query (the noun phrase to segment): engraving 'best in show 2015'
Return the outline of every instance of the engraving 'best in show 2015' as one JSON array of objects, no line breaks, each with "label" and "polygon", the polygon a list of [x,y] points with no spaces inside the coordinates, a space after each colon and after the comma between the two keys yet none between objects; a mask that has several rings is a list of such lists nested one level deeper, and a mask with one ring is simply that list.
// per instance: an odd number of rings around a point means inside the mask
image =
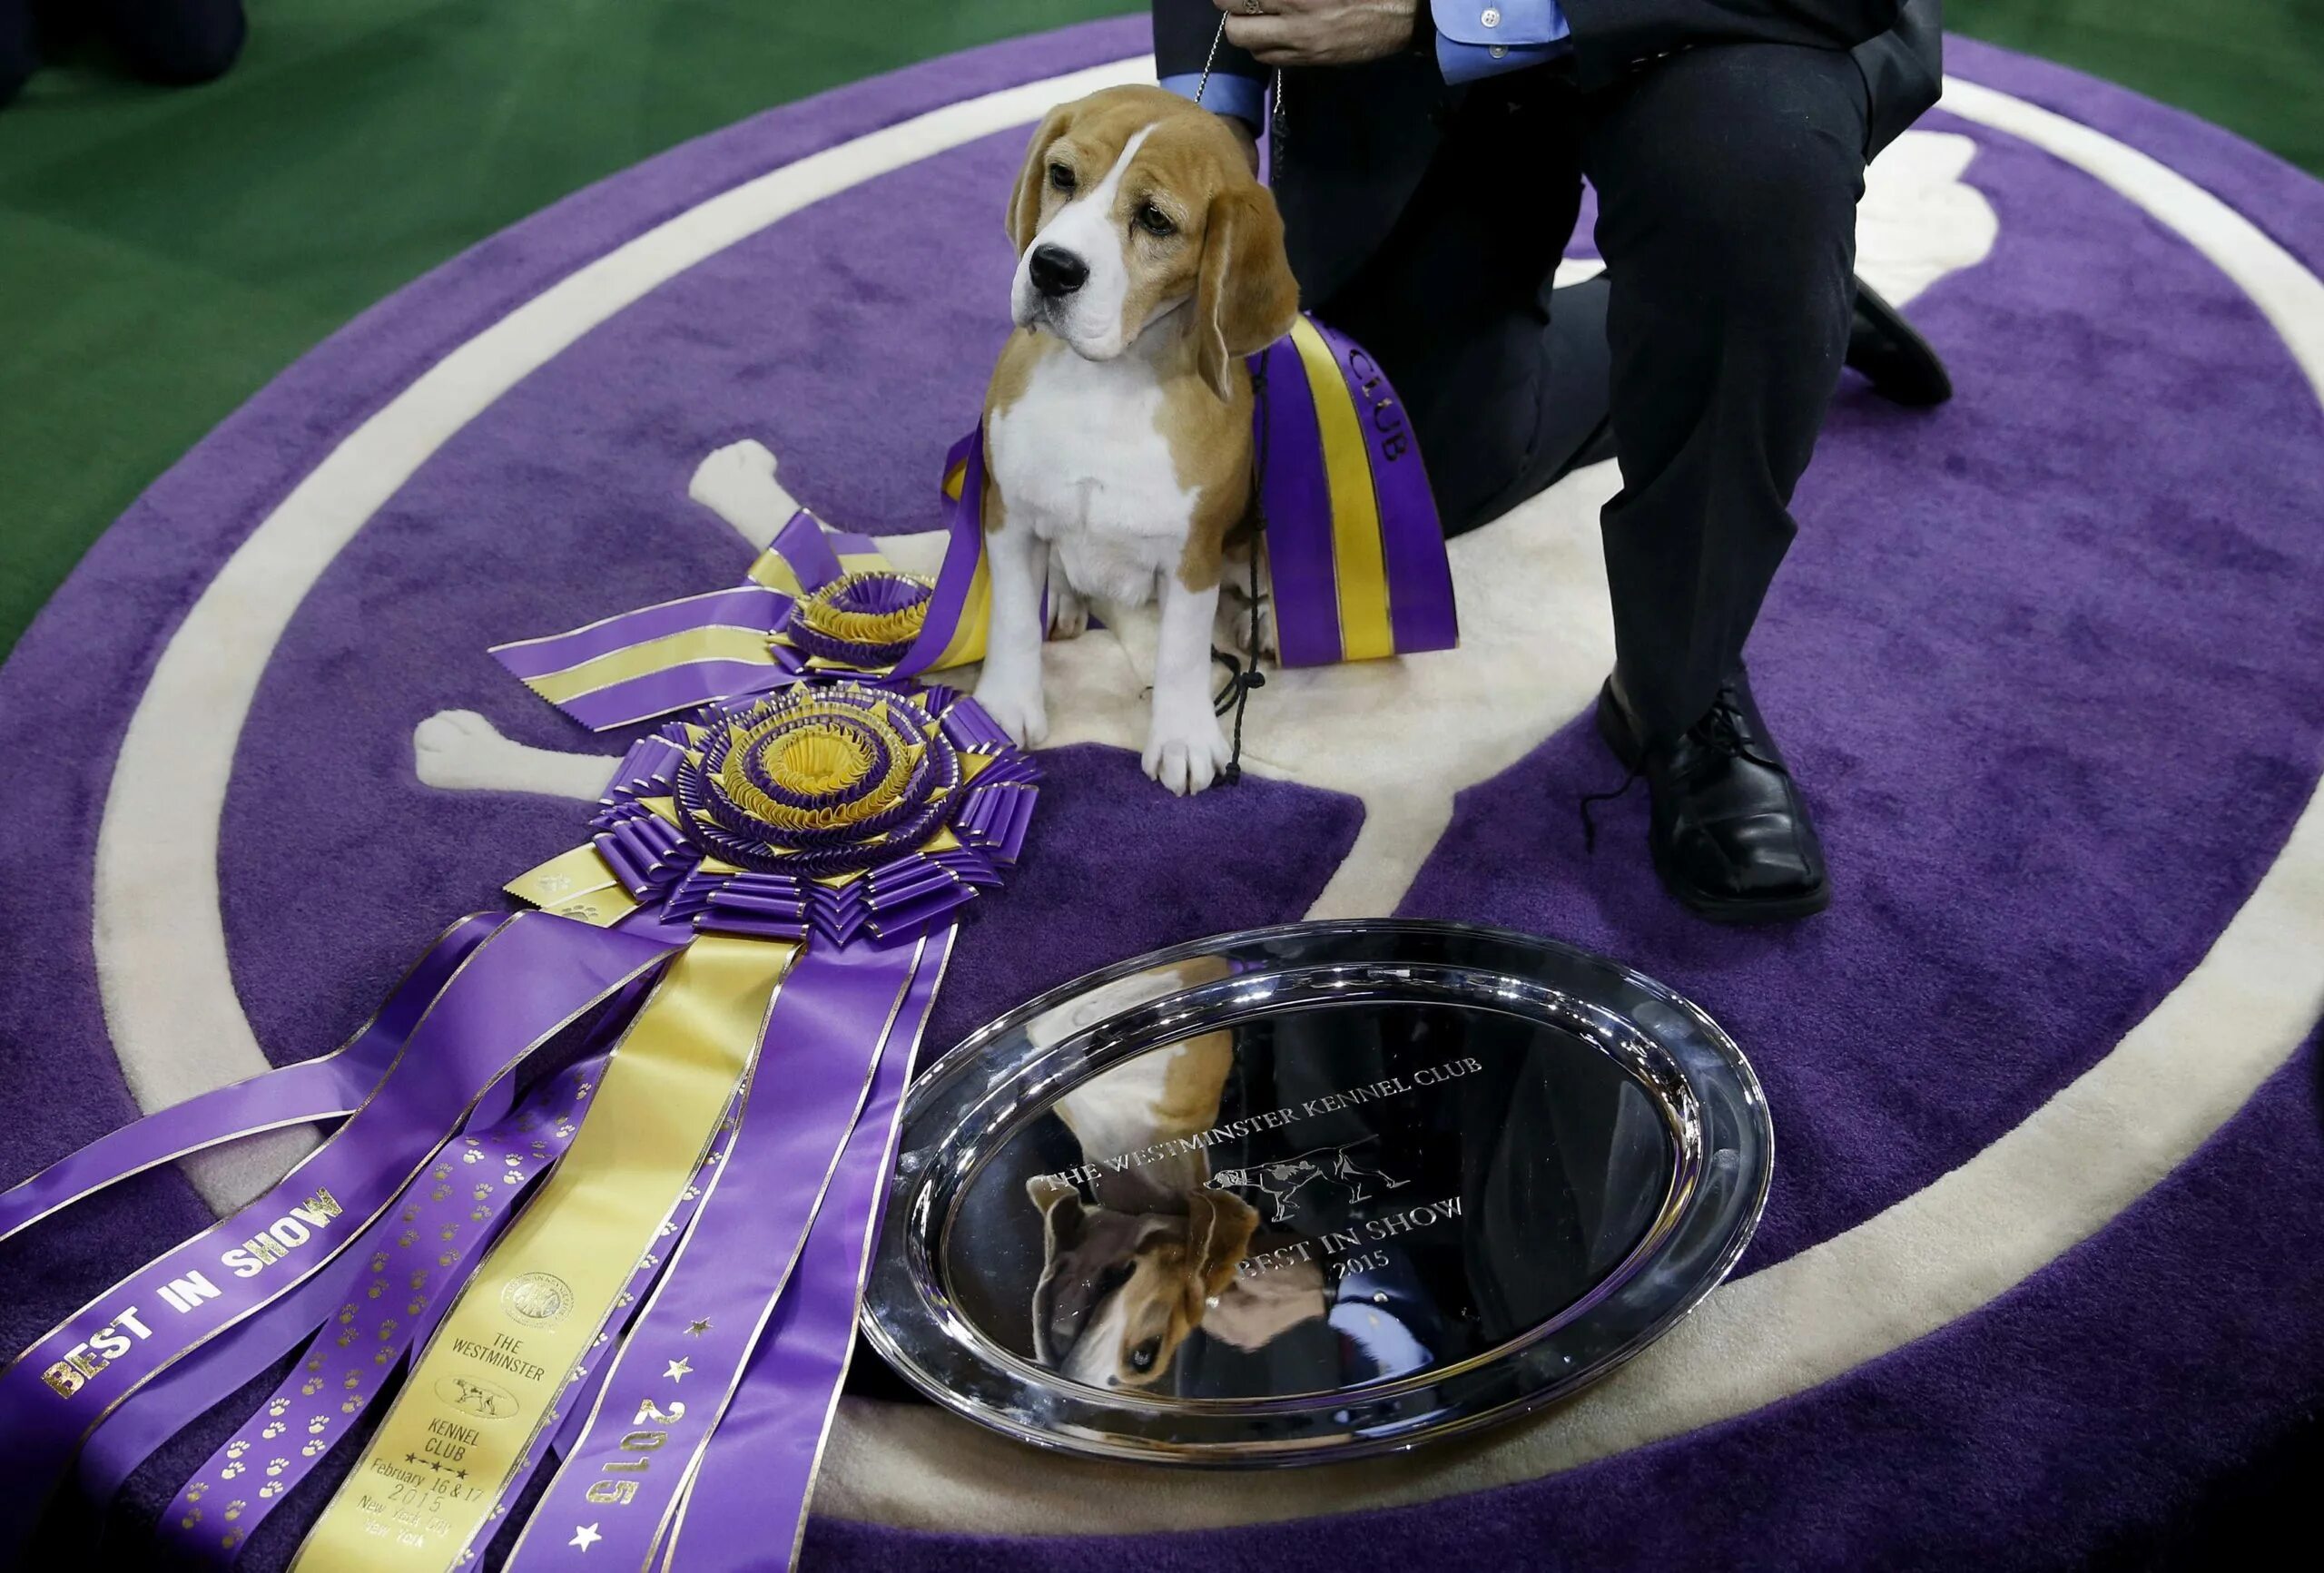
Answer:
[{"label": "engraving 'best in show 2015'", "polygon": [[[306,1244],[341,1214],[340,1204],[328,1189],[320,1189],[261,1232],[220,1253],[221,1269],[235,1278],[252,1278]],[[133,1338],[141,1342],[153,1335],[139,1306],[130,1305],[114,1313],[109,1322],[43,1371],[43,1379],[54,1392],[68,1399],[86,1390],[92,1381],[131,1349]],[[224,1293],[204,1271],[195,1270],[165,1283],[160,1291],[163,1304],[181,1315]]]}]

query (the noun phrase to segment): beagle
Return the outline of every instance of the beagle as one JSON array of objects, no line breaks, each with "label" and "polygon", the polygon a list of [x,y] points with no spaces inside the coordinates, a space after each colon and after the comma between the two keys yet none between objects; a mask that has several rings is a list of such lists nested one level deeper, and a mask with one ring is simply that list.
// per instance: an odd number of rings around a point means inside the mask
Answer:
[{"label": "beagle", "polygon": [[1252,388],[1245,359],[1291,330],[1299,304],[1272,194],[1256,180],[1236,137],[1212,113],[1157,87],[1109,89],[1050,111],[1033,136],[1009,205],[1008,233],[1019,256],[1011,288],[1013,332],[995,368],[985,403],[986,484],[982,505],[990,587],[990,622],[977,700],[1021,745],[1038,745],[1048,732],[1041,675],[1045,586],[1050,631],[1066,637],[1081,631],[1088,601],[1136,606],[1159,597],[1159,624],[1145,772],[1180,796],[1207,788],[1230,754],[1211,703],[1210,652],[1223,568],[1247,504],[1252,464]]}]

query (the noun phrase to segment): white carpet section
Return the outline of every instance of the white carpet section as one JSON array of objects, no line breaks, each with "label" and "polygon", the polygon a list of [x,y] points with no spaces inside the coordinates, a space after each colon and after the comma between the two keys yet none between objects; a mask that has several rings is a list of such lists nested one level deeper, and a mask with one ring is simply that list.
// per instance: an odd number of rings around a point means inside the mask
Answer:
[{"label": "white carpet section", "polygon": [[[2324,808],[2311,802],[2270,872],[2188,979],[2099,1064],[1971,1163],[1854,1230],[1719,1292],[1676,1334],[1572,1405],[1482,1439],[1370,1465],[1253,1476],[1187,1475],[1075,1462],[1029,1451],[936,1411],[844,1403],[816,1503],[824,1511],[950,1529],[1057,1533],[1094,1526],[1086,1504],[1102,1492],[1109,1531],[1251,1522],[1433,1497],[1549,1472],[1743,1411],[1831,1378],[1983,1304],[2103,1224],[2213,1131],[2294,1048],[2324,1004]],[[271,514],[206,589],[164,652],[123,739],[98,846],[94,934],[108,1022],[132,1091],[150,1109],[265,1068],[233,991],[218,914],[218,828],[237,738],[273,644],[323,567],[422,461],[514,383],[662,280],[810,202],[976,136],[1029,122],[1053,102],[1151,73],[1135,59],[963,102],[781,168],[707,202],[579,270],[450,354],[358,429]],[[1592,519],[1611,477],[1589,472],[1456,548],[1465,631],[1485,662],[1442,657],[1298,673],[1264,694],[1254,767],[1322,785],[1354,782],[1373,819],[1316,909],[1363,914],[1393,906],[1442,829],[1453,790],[1497,772],[1581,708],[1610,655]],[[2088,171],[2188,240],[2248,291],[2324,388],[2324,286],[2246,221],[2162,165],[2097,133],[1992,91],[1954,83],[1947,108],[2033,143]],[[1985,253],[1992,212],[1963,181],[1965,139],[1917,134],[1876,165],[1862,234],[1866,271],[1892,300]],[[1061,736],[1134,745],[1121,718],[1140,713],[1134,640],[1086,638],[1051,651],[1052,705]],[[575,795],[603,760],[547,754],[482,734],[454,713],[415,734],[415,765],[445,784],[490,784],[462,759],[492,753],[504,783]],[[1400,759],[1363,758],[1326,723],[1357,706],[1375,738],[1384,707],[1412,719]],[[214,1205],[251,1194],[283,1166],[270,1154],[200,1177]],[[1514,658],[1554,675],[1541,701],[1492,693],[1478,674]],[[1885,221],[1893,172],[1915,188]]]}]

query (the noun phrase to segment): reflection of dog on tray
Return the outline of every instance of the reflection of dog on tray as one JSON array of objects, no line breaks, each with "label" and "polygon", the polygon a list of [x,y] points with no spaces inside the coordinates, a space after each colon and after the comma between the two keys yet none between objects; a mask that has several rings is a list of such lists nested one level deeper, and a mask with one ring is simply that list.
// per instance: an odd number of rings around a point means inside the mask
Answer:
[{"label": "reflection of dog on tray", "polygon": [[[1028,1195],[1044,1217],[1045,1262],[1031,1303],[1034,1351],[1040,1363],[1091,1386],[1150,1388],[1167,1375],[1177,1351],[1196,1329],[1242,1350],[1257,1350],[1286,1329],[1326,1311],[1321,1270],[1308,1263],[1250,1276],[1238,1273],[1261,1222],[1257,1210],[1230,1190],[1214,1188],[1206,1153],[1199,1145],[1117,1166],[1108,1161],[1196,1135],[1215,1126],[1234,1058],[1232,1033],[1222,1029],[1142,1054],[1079,1087],[1054,1106],[1083,1153],[1093,1197],[1057,1175],[1036,1175],[1027,1183]],[[1210,956],[1131,978],[1076,1001],[1072,1016],[1038,1020],[1029,1030],[1037,1042],[1057,1042],[1080,1027],[1142,1002],[1226,976],[1226,962]]]}]

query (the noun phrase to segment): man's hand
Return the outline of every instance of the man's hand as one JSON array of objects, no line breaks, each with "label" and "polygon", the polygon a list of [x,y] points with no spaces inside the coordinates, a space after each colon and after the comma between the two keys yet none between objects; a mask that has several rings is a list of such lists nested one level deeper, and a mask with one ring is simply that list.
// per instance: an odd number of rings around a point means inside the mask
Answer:
[{"label": "man's hand", "polygon": [[1226,37],[1265,65],[1295,67],[1349,65],[1376,59],[1405,50],[1413,40],[1420,0],[1213,0],[1226,16]]}]

